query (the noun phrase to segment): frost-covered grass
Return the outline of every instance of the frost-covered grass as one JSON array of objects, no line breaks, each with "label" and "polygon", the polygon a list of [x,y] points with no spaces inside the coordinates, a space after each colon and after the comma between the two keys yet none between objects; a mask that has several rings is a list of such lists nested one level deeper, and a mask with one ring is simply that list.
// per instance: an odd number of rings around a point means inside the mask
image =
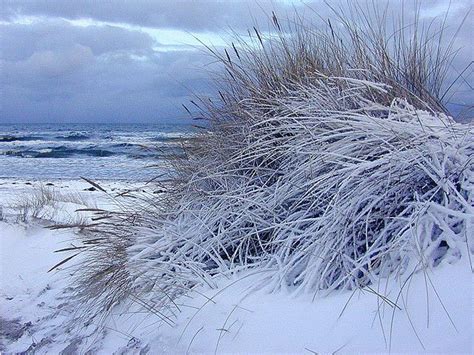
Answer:
[{"label": "frost-covered grass", "polygon": [[[147,351],[154,354],[199,353],[306,353],[311,351],[321,353],[354,353],[383,352],[390,348],[395,353],[435,353],[468,353],[472,345],[471,292],[458,292],[472,284],[472,276],[467,257],[452,266],[445,260],[435,269],[413,275],[405,287],[396,280],[351,291],[341,291],[328,297],[322,295],[314,299],[312,294],[295,297],[290,290],[270,294],[265,290],[250,292],[253,286],[261,281],[261,272],[251,271],[238,273],[230,278],[216,277],[217,287],[201,286],[174,300],[181,310],[172,328],[161,322],[137,303],[120,305],[111,311],[104,323],[82,323],[73,328],[67,326],[71,315],[81,312],[81,308],[68,298],[69,270],[64,264],[58,272],[45,272],[53,265],[61,261],[62,255],[53,251],[69,247],[78,237],[70,230],[50,230],[31,225],[0,223],[0,348],[5,353],[33,352],[38,355],[64,352],[83,353],[135,353]],[[377,296],[372,290],[383,293],[387,300],[397,302],[401,310]]]},{"label": "frost-covered grass", "polygon": [[[472,133],[463,126],[457,126],[446,117],[433,115],[417,110],[403,102],[394,102],[390,108],[372,102],[364,102],[360,92],[367,90],[367,83],[343,79],[321,78],[324,93],[318,86],[299,88],[273,106],[278,113],[262,117],[261,112],[248,110],[249,118],[257,117],[245,127],[239,123],[225,125],[227,147],[218,149],[222,139],[220,133],[208,139],[217,146],[206,156],[197,158],[190,180],[183,187],[183,195],[176,218],[165,233],[175,236],[177,255],[193,255],[192,260],[204,262],[204,269],[222,272],[244,265],[278,269],[272,279],[275,286],[290,285],[310,291],[346,287],[351,288],[365,285],[381,274],[386,276],[405,264],[408,258],[424,255],[444,241],[454,247],[469,235],[472,221]],[[173,251],[158,238],[151,249]],[[348,86],[343,92],[339,90],[339,81]]]},{"label": "frost-covered grass", "polygon": [[[266,39],[256,28],[252,44],[245,46],[242,39],[223,55],[209,48],[225,68],[224,78],[218,81],[220,101],[201,99],[200,104],[210,122],[210,128],[185,146],[186,158],[173,161],[173,178],[163,184],[167,193],[151,197],[132,193],[126,196],[119,212],[97,211],[96,224],[83,235],[83,245],[76,248],[84,255],[78,267],[74,296],[85,305],[78,314],[81,319],[105,315],[119,302],[131,302],[171,325],[181,310],[176,299],[203,285],[213,286],[217,279],[251,268],[262,275],[253,286],[304,294],[367,287],[395,278],[402,288],[414,272],[425,271],[444,261],[451,262],[472,254],[474,242],[474,171],[473,167],[474,139],[472,126],[455,123],[444,107],[443,77],[453,53],[451,41],[443,51],[441,44],[442,31],[431,27],[420,32],[406,25],[387,35],[386,28],[373,26],[369,18],[359,28],[346,17],[340,17],[343,29],[338,31],[329,23],[326,31],[314,31],[294,22],[286,32],[277,18],[273,17],[277,35]],[[397,308],[397,301],[389,300],[381,290],[374,291],[379,298]]]},{"label": "frost-covered grass", "polygon": [[27,222],[33,219],[40,219],[52,221],[58,221],[62,224],[74,225],[78,226],[87,224],[87,219],[83,215],[73,212],[77,209],[92,208],[96,206],[92,200],[77,192],[62,193],[59,189],[40,183],[32,187],[29,191],[17,194],[11,202],[5,205],[15,217],[17,221],[23,222]]},{"label": "frost-covered grass", "polygon": [[[411,263],[419,263],[420,269],[436,265],[442,257],[458,258],[472,237],[473,215],[472,184],[474,180],[471,160],[474,146],[472,131],[447,117],[418,110],[401,100],[388,107],[365,100],[362,95],[367,90],[385,90],[373,84],[344,79],[322,77],[320,86],[302,86],[272,106],[279,114],[262,115],[259,106],[248,101],[248,123],[226,123],[207,138],[207,154],[198,154],[189,160],[193,171],[177,193],[179,197],[172,214],[155,219],[145,213],[137,229],[137,236],[127,249],[132,284],[152,289],[166,297],[199,282],[209,282],[212,277],[248,267],[273,271],[264,281],[275,290],[283,287],[306,292],[366,286],[392,274],[402,273]],[[339,85],[347,86],[342,92]]]}]

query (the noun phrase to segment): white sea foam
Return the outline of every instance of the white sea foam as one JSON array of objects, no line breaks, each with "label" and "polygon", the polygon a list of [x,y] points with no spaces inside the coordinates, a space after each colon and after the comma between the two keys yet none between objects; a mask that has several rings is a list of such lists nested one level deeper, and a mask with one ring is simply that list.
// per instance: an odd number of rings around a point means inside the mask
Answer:
[{"label": "white sea foam", "polygon": [[[54,179],[76,179],[82,176],[94,179],[119,180],[136,180],[145,181],[155,177],[162,172],[159,168],[165,158],[181,153],[178,142],[181,138],[185,139],[194,134],[190,125],[178,124],[144,125],[65,125],[61,126],[41,125],[0,125],[0,178],[18,178],[43,180]],[[151,165],[155,165],[154,169],[146,168]]]}]

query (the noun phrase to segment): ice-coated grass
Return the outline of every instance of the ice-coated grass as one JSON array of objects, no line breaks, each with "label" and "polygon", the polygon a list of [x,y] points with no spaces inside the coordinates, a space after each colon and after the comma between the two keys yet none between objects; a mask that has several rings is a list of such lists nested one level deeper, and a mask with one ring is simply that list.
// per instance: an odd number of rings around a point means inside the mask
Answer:
[{"label": "ice-coated grass", "polygon": [[[206,154],[189,155],[186,168],[191,174],[168,188],[174,196],[164,194],[161,201],[135,197],[123,213],[107,214],[107,221],[97,227],[86,240],[88,259],[81,266],[81,295],[85,301],[107,309],[120,300],[127,299],[140,304],[169,324],[179,309],[172,301],[199,283],[213,284],[213,277],[247,268],[266,271],[261,283],[273,290],[283,287],[302,292],[363,287],[394,274],[399,275],[416,264],[419,270],[435,266],[443,259],[454,261],[473,243],[473,132],[468,126],[457,124],[445,115],[418,110],[403,100],[394,101],[389,107],[363,99],[364,90],[385,90],[383,85],[339,78],[321,77],[321,86],[300,86],[287,97],[272,103],[278,114],[261,115],[261,106],[247,102],[255,111],[248,110],[248,123],[232,122],[222,124],[206,137]],[[341,80],[346,89],[340,91]]]},{"label": "ice-coated grass", "polygon": [[[81,225],[85,223],[83,216],[76,214],[67,217],[64,204],[71,204],[79,207],[94,206],[93,202],[87,199],[79,193],[63,193],[58,189],[42,184],[34,185],[32,190],[19,195],[10,203],[6,207],[12,211],[17,221],[26,222],[32,219],[42,219],[52,221],[60,218],[62,223],[71,225]],[[64,216],[57,215],[63,214]]]},{"label": "ice-coated grass", "polygon": [[239,38],[231,56],[227,50],[222,55],[210,47],[211,52],[224,66],[225,74],[218,83],[220,100],[216,102],[201,98],[200,105],[210,122],[210,128],[185,144],[185,157],[173,161],[173,179],[162,184],[167,193],[151,197],[134,193],[122,196],[120,212],[97,211],[97,223],[86,232],[80,251],[86,254],[78,268],[75,295],[86,304],[80,316],[102,315],[120,301],[132,301],[170,325],[180,308],[174,300],[200,284],[214,285],[214,279],[250,267],[262,272],[262,284],[274,291],[284,287],[299,293],[361,288],[393,275],[403,275],[410,265],[420,270],[436,266],[442,259],[455,261],[468,249],[467,255],[472,254],[473,232],[474,140],[472,126],[458,124],[448,115],[443,102],[443,77],[452,52],[451,42],[443,52],[440,38],[443,32],[430,27],[431,32],[395,30],[391,35],[367,19],[364,28],[354,27],[347,17],[340,18],[345,32],[339,34],[329,22],[326,32],[308,30],[293,23],[290,31],[283,31],[276,16],[271,19],[278,30],[276,36],[266,39],[256,28],[252,37],[255,43],[245,46]]},{"label": "ice-coated grass", "polygon": [[[148,246],[133,245],[133,259],[148,265],[147,273],[156,274],[152,267],[182,262],[198,262],[202,271],[213,274],[225,272],[244,266],[275,269],[271,280],[274,288],[289,286],[307,290],[351,288],[364,286],[405,266],[411,258],[425,257],[431,265],[438,259],[432,255],[440,246],[453,254],[461,241],[465,241],[472,224],[472,132],[441,114],[437,116],[415,109],[404,101],[395,102],[389,107],[364,100],[362,94],[367,88],[367,82],[323,77],[320,86],[301,86],[284,99],[273,102],[273,108],[278,114],[262,115],[257,104],[247,103],[255,112],[248,111],[249,122],[244,127],[241,122],[224,124],[226,147],[221,147],[223,134],[214,134],[208,138],[208,155],[195,157],[193,173],[183,186],[177,210],[162,229],[138,238]],[[385,90],[375,85],[371,83],[370,90]],[[343,91],[339,91],[340,81],[348,88]]]}]

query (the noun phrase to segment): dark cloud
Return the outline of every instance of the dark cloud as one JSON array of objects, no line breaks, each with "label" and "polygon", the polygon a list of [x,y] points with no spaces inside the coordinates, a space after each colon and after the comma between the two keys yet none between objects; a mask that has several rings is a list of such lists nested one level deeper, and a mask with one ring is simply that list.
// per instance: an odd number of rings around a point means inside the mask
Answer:
[{"label": "dark cloud", "polygon": [[0,83],[2,87],[2,109],[1,120],[17,122],[64,121],[149,121],[186,116],[184,112],[179,112],[180,104],[188,99],[190,93],[184,86],[205,85],[207,75],[200,70],[208,60],[198,51],[192,49],[176,51],[154,51],[160,45],[145,33],[113,26],[74,26],[67,22],[53,19],[31,24],[2,24],[2,46]]},{"label": "dark cloud", "polygon": [[[0,62],[1,108],[0,121],[25,122],[54,121],[63,122],[86,121],[147,121],[186,117],[180,104],[187,101],[192,91],[201,94],[211,92],[208,73],[210,58],[194,48],[180,45],[181,38],[176,38],[176,43],[163,45],[159,35],[150,35],[150,31],[171,28],[201,34],[211,33],[218,37],[231,27],[241,33],[258,21],[264,29],[270,20],[264,16],[274,10],[283,17],[297,6],[300,15],[310,20],[319,20],[330,15],[330,10],[319,1],[307,1],[303,4],[286,1],[150,1],[146,0],[124,1],[9,1],[1,0],[0,19]],[[471,33],[474,28],[473,17],[469,16],[454,45],[463,49],[453,62],[447,77],[447,82],[454,80],[473,58]],[[460,111],[472,102],[473,66],[465,72],[454,88],[458,93],[450,98],[453,110]],[[446,38],[453,35],[470,6],[470,0],[453,2],[447,21]],[[434,17],[442,14],[446,3],[442,1],[427,0],[422,3],[422,15],[427,24]],[[391,1],[389,11],[400,10],[401,1]],[[330,3],[344,7],[345,0]],[[411,11],[406,9],[407,16],[411,16]],[[373,3],[362,1],[362,5]]]},{"label": "dark cloud", "polygon": [[18,16],[31,15],[52,16],[72,19],[91,18],[103,21],[128,23],[142,26],[175,28],[196,31],[203,31],[220,30],[228,26],[235,28],[248,27],[252,22],[254,17],[260,17],[264,13],[271,13],[271,10],[288,8],[282,3],[271,1],[227,1],[203,0],[199,1],[167,0],[158,1],[140,0],[130,1],[126,0],[106,1],[80,0],[71,1],[51,0],[25,1],[4,1],[1,17],[8,20]]},{"label": "dark cloud", "polygon": [[58,19],[47,19],[31,24],[22,24],[12,23],[0,25],[1,38],[0,43],[2,50],[0,53],[0,58],[7,60],[23,60],[29,57],[35,52],[68,48],[77,44],[90,48],[94,55],[99,55],[106,52],[119,50],[130,51],[137,53],[149,49],[154,43],[153,39],[148,35],[139,31],[132,31],[115,26],[75,26],[64,20]]},{"label": "dark cloud", "polygon": [[[12,72],[1,85],[4,89],[3,104],[4,117],[12,121],[51,121],[55,122],[70,121],[98,122],[117,121],[125,122],[150,121],[185,117],[184,112],[179,112],[182,103],[189,99],[189,93],[181,86],[185,85],[192,86],[194,81],[198,83],[206,80],[189,67],[199,64],[200,58],[194,53],[181,53],[161,54],[157,57],[138,61],[126,56],[114,56],[97,59],[85,66],[77,65],[72,69],[51,75],[45,75],[45,69],[22,74],[24,67],[16,65],[7,69]],[[179,62],[184,55],[187,59],[187,66],[183,65],[180,71],[171,73],[166,65],[162,64],[160,56],[179,56]],[[165,58],[163,62],[177,60],[177,58]],[[61,57],[61,61],[67,61],[68,57]],[[61,67],[72,68],[65,64]]]}]

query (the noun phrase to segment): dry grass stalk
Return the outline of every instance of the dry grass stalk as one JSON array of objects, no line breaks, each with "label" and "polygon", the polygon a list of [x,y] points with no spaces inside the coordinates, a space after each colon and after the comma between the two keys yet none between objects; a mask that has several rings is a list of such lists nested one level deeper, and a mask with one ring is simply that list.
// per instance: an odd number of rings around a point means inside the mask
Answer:
[{"label": "dry grass stalk", "polygon": [[228,52],[208,48],[226,69],[218,82],[220,100],[211,102],[203,97],[198,104],[210,121],[210,129],[185,145],[185,158],[174,160],[173,178],[163,186],[169,192],[155,197],[137,196],[118,213],[99,212],[105,219],[87,233],[84,243],[87,257],[82,264],[76,295],[88,305],[89,317],[108,309],[123,299],[133,300],[168,323],[178,308],[172,301],[198,284],[211,283],[214,276],[254,267],[273,271],[267,282],[273,289],[288,287],[300,292],[362,287],[395,273],[401,273],[414,263],[426,268],[459,257],[466,242],[473,246],[473,194],[474,174],[472,162],[474,143],[472,128],[457,124],[448,115],[443,103],[443,80],[450,59],[454,53],[452,42],[442,51],[442,30],[400,24],[399,29],[389,33],[384,26],[387,14],[379,14],[376,20],[361,13],[361,7],[353,6],[351,16],[363,16],[362,24],[355,26],[346,13],[337,12],[343,29],[337,30],[332,22],[323,30],[308,29],[297,19],[285,29],[277,17],[272,17],[276,29],[270,39],[254,28],[250,43],[239,36]]}]

